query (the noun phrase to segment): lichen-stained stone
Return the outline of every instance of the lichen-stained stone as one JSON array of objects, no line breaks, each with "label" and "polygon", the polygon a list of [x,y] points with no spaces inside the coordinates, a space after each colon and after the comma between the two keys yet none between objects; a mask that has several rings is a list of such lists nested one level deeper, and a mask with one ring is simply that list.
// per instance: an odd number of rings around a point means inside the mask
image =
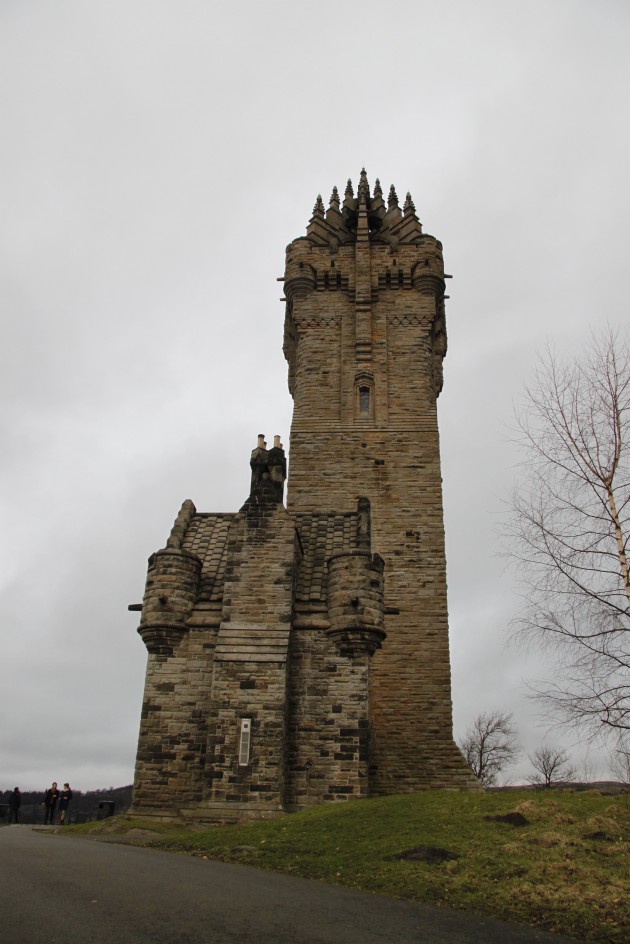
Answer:
[{"label": "lichen-stained stone", "polygon": [[327,211],[319,196],[306,232],[287,247],[284,283],[286,305],[284,346],[294,410],[291,432],[291,467],[286,506],[282,503],[287,461],[278,436],[270,449],[261,435],[251,457],[251,493],[239,513],[199,514],[190,500],[184,502],[165,547],[151,556],[139,631],[149,652],[134,788],[135,815],[217,822],[276,815],[320,803],[428,788],[479,788],[453,741],[442,498],[436,401],[442,386],[442,363],[446,350],[442,243],[423,232],[409,193],[401,209],[393,186],[385,203],[378,180],[372,193],[363,170],[355,194],[349,181],[342,202],[335,187]]}]

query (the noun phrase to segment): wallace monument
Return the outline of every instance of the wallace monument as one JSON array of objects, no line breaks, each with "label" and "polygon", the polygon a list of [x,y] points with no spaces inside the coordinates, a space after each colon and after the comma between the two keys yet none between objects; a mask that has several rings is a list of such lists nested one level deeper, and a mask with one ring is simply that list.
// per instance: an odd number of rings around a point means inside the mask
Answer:
[{"label": "wallace monument", "polygon": [[273,816],[329,801],[438,788],[475,789],[479,786],[453,742],[442,493],[436,401],[442,386],[442,363],[446,350],[442,243],[423,231],[409,193],[402,209],[393,186],[385,202],[378,179],[372,193],[364,170],[355,195],[350,180],[342,201],[335,186],[327,210],[318,196],[307,230],[286,248],[284,350],[294,407],[290,438],[290,472],[285,503],[286,456],[278,435],[268,444],[261,434],[251,455],[251,491],[239,512],[199,513],[190,499],[184,502],[164,547],[150,557],[139,632],[149,652],[131,813],[145,817],[213,822]]}]

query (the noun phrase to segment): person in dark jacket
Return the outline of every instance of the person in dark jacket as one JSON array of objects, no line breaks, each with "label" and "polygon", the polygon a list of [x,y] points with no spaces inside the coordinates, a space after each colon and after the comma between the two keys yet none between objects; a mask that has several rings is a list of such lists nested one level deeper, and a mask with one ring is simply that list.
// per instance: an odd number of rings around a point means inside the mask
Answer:
[{"label": "person in dark jacket", "polygon": [[57,782],[53,782],[50,788],[45,793],[43,803],[45,807],[45,824],[53,823],[56,805],[59,797]]},{"label": "person in dark jacket", "polygon": [[9,824],[12,822],[19,823],[19,811],[21,804],[21,794],[19,788],[15,787],[9,798],[8,804],[9,808],[8,820]]},{"label": "person in dark jacket", "polygon": [[73,793],[70,787],[69,783],[64,783],[64,787],[60,794],[59,809],[60,812],[59,821],[62,826],[68,821],[68,810],[69,804],[73,796]]}]

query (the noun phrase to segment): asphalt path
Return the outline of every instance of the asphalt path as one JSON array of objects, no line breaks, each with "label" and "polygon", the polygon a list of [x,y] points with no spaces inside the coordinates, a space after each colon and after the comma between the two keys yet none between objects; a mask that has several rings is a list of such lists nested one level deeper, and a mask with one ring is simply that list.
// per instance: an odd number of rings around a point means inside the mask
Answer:
[{"label": "asphalt path", "polygon": [[215,862],[151,849],[90,840],[14,824],[0,829],[0,941],[4,944],[204,944],[395,944],[576,944],[573,939],[464,913],[409,903],[245,866]]}]

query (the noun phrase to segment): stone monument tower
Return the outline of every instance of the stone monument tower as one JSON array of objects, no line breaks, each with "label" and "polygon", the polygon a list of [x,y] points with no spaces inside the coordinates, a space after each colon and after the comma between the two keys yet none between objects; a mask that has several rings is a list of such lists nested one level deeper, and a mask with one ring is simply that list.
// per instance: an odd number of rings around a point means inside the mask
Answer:
[{"label": "stone monument tower", "polygon": [[453,741],[443,519],[436,401],[442,385],[442,362],[446,349],[442,245],[423,231],[409,193],[401,210],[393,186],[385,203],[378,180],[372,193],[364,170],[355,195],[349,180],[342,203],[335,187],[327,211],[319,196],[305,234],[288,245],[284,280],[286,303],[284,351],[289,365],[289,388],[294,399],[287,506],[282,503],[287,462],[278,436],[270,450],[261,435],[251,457],[251,493],[239,513],[199,514],[191,501],[184,502],[165,547],[150,557],[147,582],[139,631],[149,652],[132,809],[138,815],[208,821],[274,815],[327,801],[432,788],[478,788]]},{"label": "stone monument tower", "polygon": [[294,515],[350,508],[360,495],[370,500],[373,547],[385,562],[385,643],[372,659],[370,687],[370,793],[395,792],[445,784],[462,769],[461,758],[451,739],[451,705],[443,515],[436,400],[442,387],[442,361],[446,351],[442,243],[423,232],[409,193],[401,210],[393,186],[385,203],[378,180],[371,196],[366,175],[362,170],[355,196],[349,180],[342,203],[335,188],[327,212],[318,197],[306,235],[293,241],[287,250],[285,348],[294,407],[290,446],[291,470],[286,507]]}]

